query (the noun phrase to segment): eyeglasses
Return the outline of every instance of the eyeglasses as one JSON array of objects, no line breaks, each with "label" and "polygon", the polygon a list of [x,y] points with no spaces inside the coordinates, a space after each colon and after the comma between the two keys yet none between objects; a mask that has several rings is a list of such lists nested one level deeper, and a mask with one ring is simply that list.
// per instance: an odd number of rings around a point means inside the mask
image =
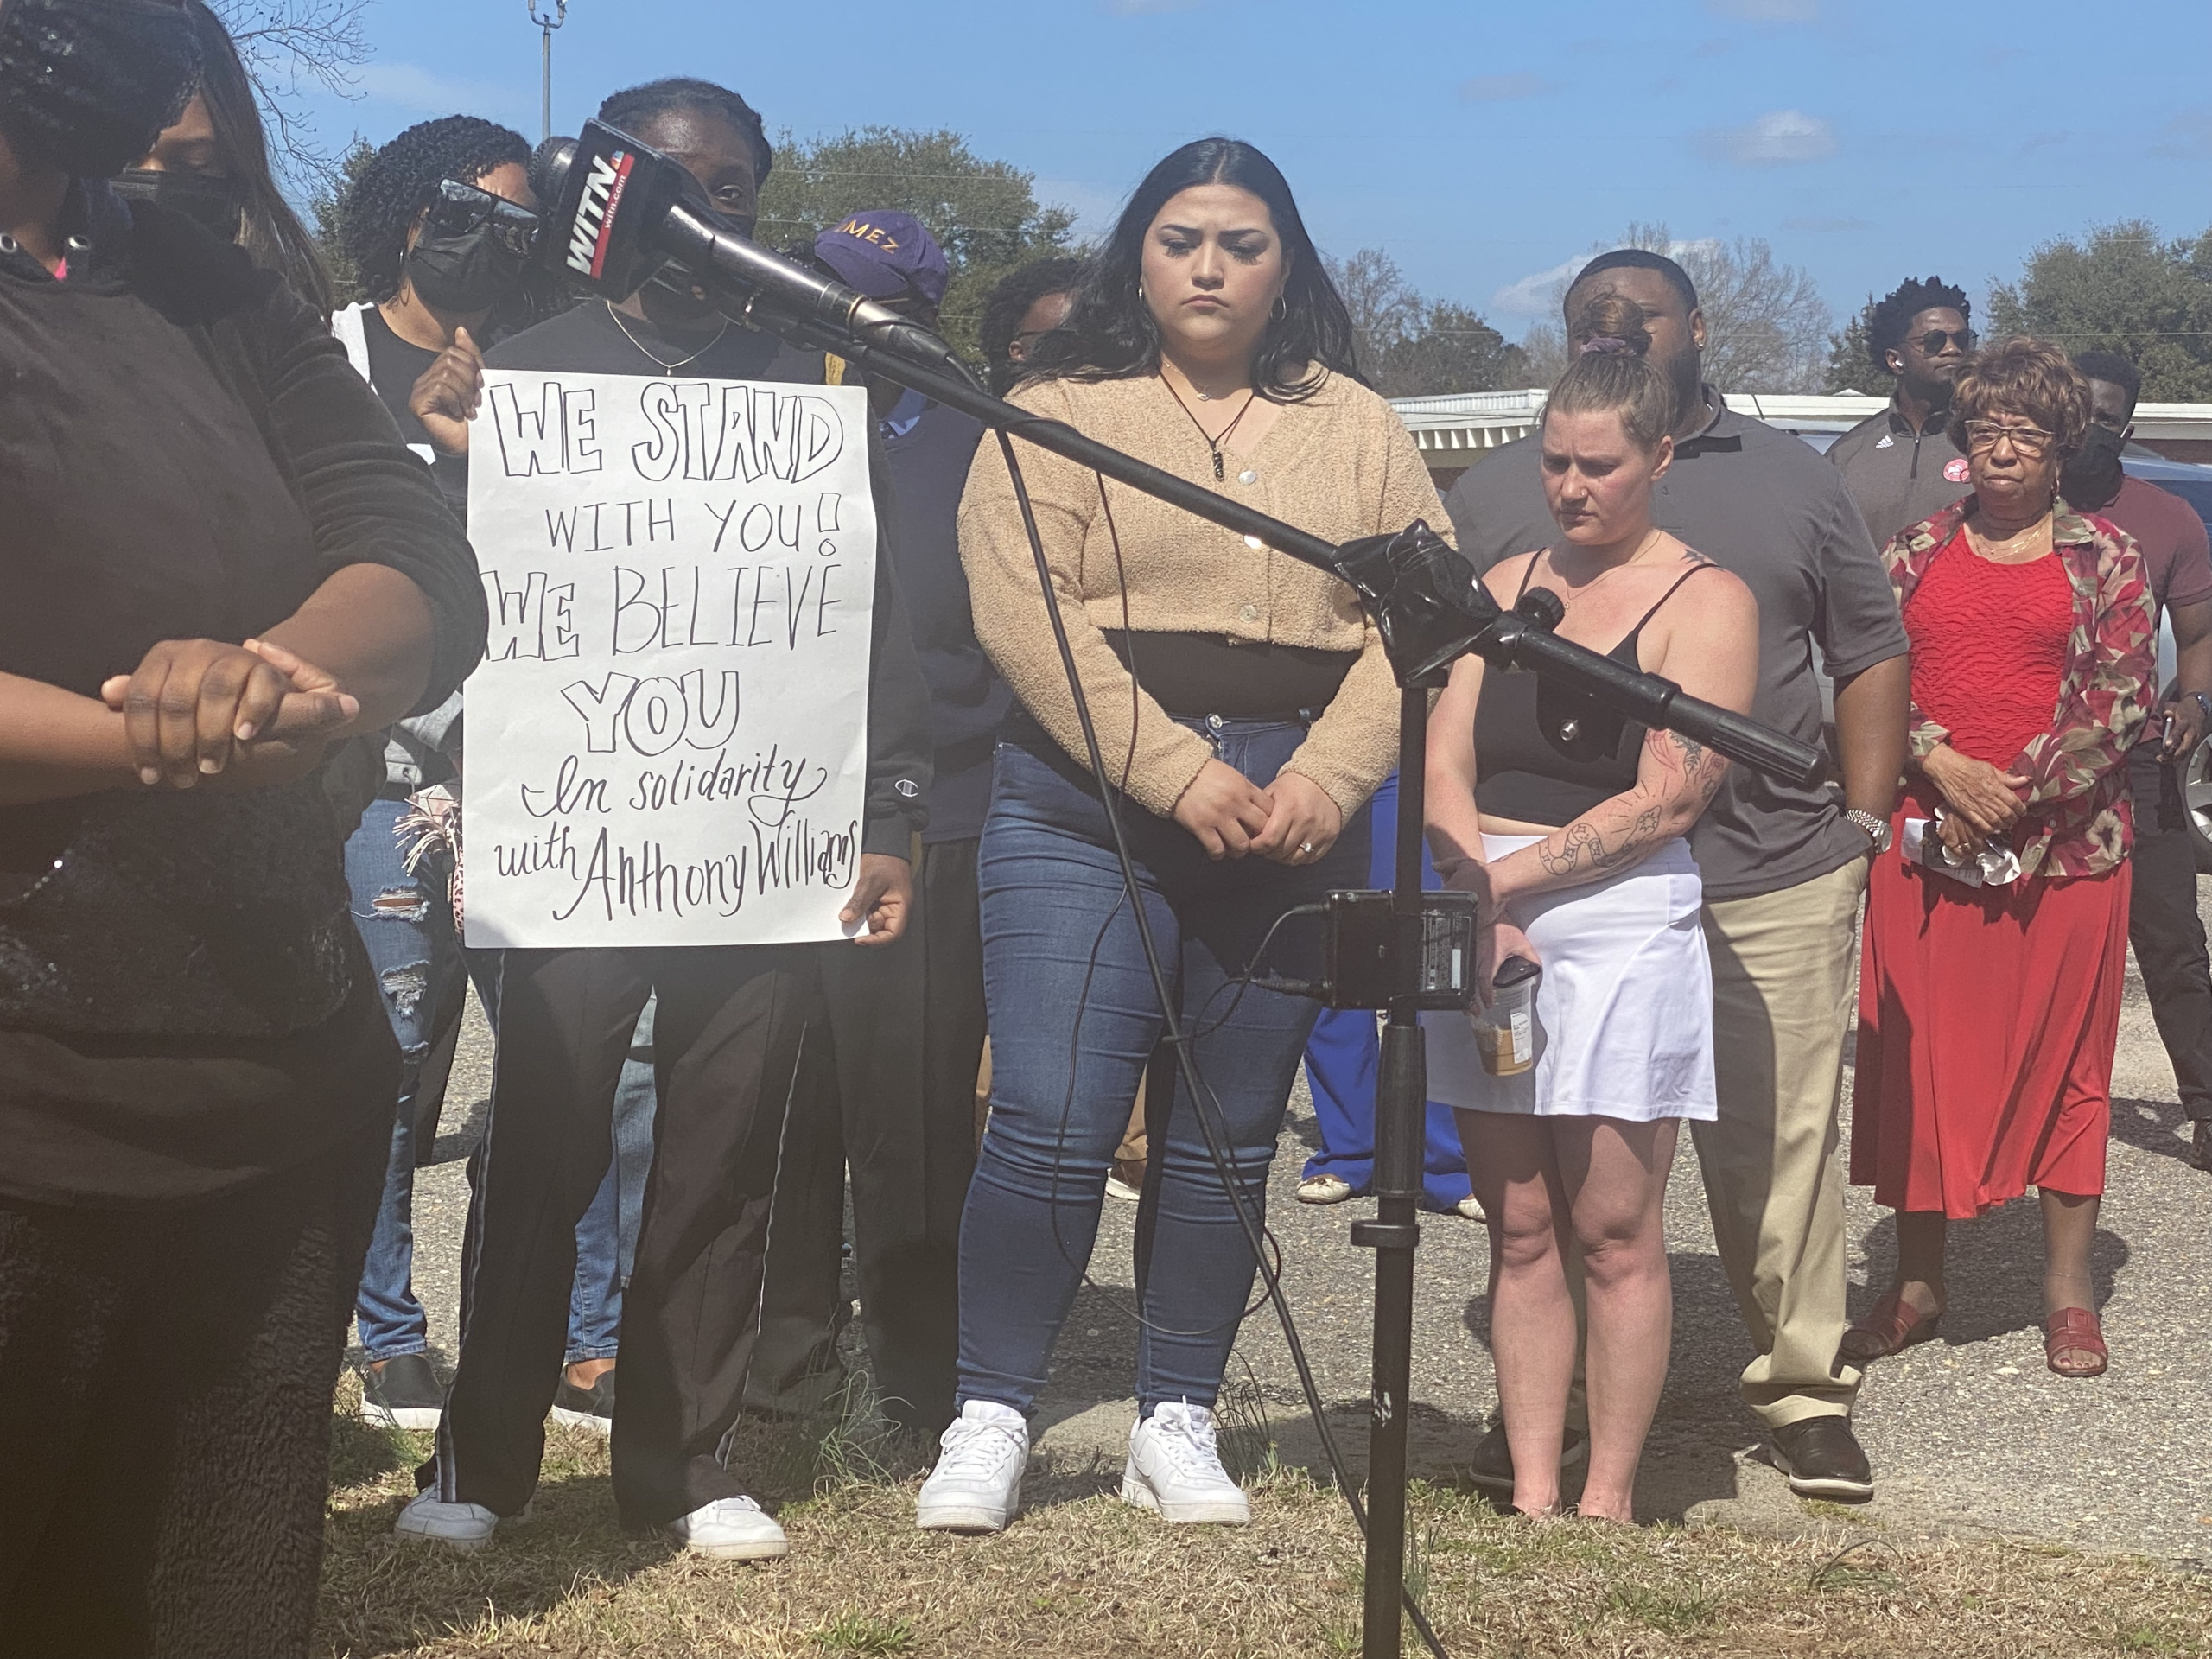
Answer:
[{"label": "eyeglasses", "polygon": [[1969,420],[1964,424],[1970,451],[1980,452],[1992,449],[2001,437],[2010,442],[2016,453],[2024,458],[2039,458],[2046,454],[2056,442],[2056,434],[2029,425],[2007,425],[1988,420]]},{"label": "eyeglasses", "polygon": [[1955,342],[1961,353],[1973,353],[1976,345],[1976,337],[1970,328],[1955,331],[1931,329],[1917,338],[1916,343],[1924,354],[1931,357],[1939,354],[1948,342]]},{"label": "eyeglasses", "polygon": [[518,260],[527,260],[534,250],[542,221],[537,213],[495,194],[454,179],[442,180],[429,208],[424,234],[443,238],[465,236],[488,224],[494,240]]}]

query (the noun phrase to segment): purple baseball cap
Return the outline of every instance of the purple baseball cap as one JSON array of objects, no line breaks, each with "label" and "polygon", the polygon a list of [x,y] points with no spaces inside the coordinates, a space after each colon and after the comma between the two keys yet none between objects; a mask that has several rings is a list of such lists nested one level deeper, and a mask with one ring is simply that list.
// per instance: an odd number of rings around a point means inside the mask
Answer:
[{"label": "purple baseball cap", "polygon": [[916,297],[932,308],[941,304],[949,282],[949,264],[938,243],[915,218],[901,211],[855,213],[836,226],[818,232],[814,243],[815,255],[849,285],[872,299],[887,300]]}]

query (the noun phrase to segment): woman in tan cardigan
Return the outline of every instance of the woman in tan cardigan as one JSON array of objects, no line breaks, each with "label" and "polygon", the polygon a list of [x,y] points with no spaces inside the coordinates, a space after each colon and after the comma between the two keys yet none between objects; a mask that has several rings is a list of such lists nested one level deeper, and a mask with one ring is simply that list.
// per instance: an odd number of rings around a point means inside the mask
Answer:
[{"label": "woman in tan cardigan", "polygon": [[[1143,899],[1247,1202],[1256,1211],[1315,1003],[1237,982],[1248,972],[1297,972],[1281,946],[1255,959],[1282,912],[1362,880],[1368,861],[1364,804],[1395,760],[1396,695],[1379,639],[1343,582],[1025,445],[1018,453]],[[1030,1413],[1091,1250],[1110,1160],[1163,1024],[1007,471],[998,448],[987,443],[972,468],[960,525],[978,636],[1019,698],[1001,742],[979,868],[994,1070],[991,1118],[963,1224],[959,1417],[918,1502],[919,1524],[951,1531],[995,1531],[1017,1511]],[[1040,340],[1016,401],[1160,467],[1337,541],[1443,518],[1415,445],[1385,404],[1356,378],[1350,323],[1275,167],[1249,144],[1211,138],[1181,148],[1154,168],[1130,200],[1063,328]],[[1255,1270],[1252,1255],[1179,1080],[1145,1195],[1151,1236],[1125,1499],[1176,1522],[1243,1522],[1249,1510],[1216,1453],[1211,1410]]]}]

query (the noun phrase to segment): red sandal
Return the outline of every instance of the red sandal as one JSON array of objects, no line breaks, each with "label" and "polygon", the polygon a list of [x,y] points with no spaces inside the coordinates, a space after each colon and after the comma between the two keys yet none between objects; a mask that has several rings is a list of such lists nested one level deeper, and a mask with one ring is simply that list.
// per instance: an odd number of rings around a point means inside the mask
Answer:
[{"label": "red sandal", "polygon": [[1894,1289],[1885,1294],[1867,1313],[1847,1330],[1840,1346],[1840,1357],[1847,1363],[1862,1370],[1873,1360],[1888,1356],[1933,1338],[1941,1321],[1941,1312],[1923,1316],[1904,1303],[1900,1294]]},{"label": "red sandal", "polygon": [[[2070,1378],[2088,1378],[2102,1375],[2107,1370],[2109,1356],[2096,1313],[2085,1308],[2068,1307],[2050,1315],[2044,1322],[2046,1360],[2049,1368],[2054,1374]],[[2087,1364],[2077,1360],[2062,1363],[2062,1355],[2089,1355]]]}]

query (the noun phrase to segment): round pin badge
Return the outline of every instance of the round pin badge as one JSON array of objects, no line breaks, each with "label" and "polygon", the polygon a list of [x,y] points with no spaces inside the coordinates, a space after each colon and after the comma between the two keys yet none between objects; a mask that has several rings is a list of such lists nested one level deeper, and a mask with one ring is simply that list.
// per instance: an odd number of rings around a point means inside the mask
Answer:
[{"label": "round pin badge", "polygon": [[1968,463],[1964,458],[1955,458],[1946,463],[1943,475],[1947,480],[1955,483],[1963,483],[1968,480],[1970,474]]}]

